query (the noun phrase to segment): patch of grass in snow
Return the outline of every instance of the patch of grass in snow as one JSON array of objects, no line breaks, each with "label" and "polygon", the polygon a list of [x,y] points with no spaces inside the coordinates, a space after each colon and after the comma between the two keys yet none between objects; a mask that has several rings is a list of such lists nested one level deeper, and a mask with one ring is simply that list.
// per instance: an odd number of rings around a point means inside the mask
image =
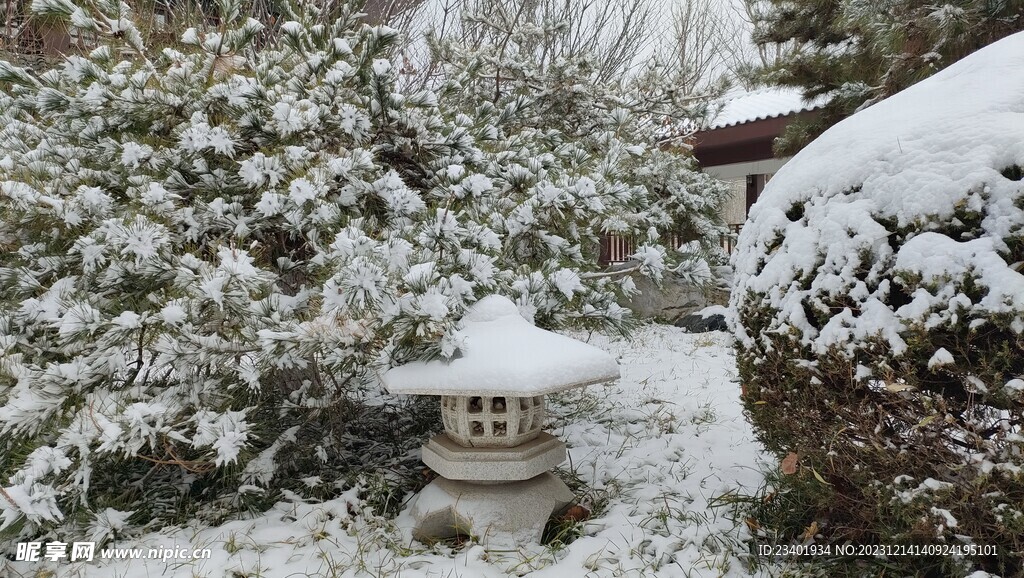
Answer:
[{"label": "patch of grass in snow", "polygon": [[694,349],[713,347],[719,345],[719,341],[716,337],[716,334],[710,333],[702,333],[692,341]]},{"label": "patch of grass in snow", "polygon": [[556,428],[573,423],[603,423],[611,419],[613,408],[608,402],[610,393],[614,391],[610,386],[597,385],[585,388],[580,388],[546,395],[548,428]]},{"label": "patch of grass in snow", "polygon": [[541,543],[556,551],[561,549],[571,543],[584,534],[584,524],[580,521],[572,517],[560,516],[555,516],[550,519],[545,527]]},{"label": "patch of grass in snow", "polygon": [[645,431],[641,434],[629,433],[625,439],[634,441],[647,435],[654,434],[662,435],[678,433],[680,424],[679,419],[671,407],[674,403],[658,399],[648,399],[641,404],[628,423],[645,425]]},{"label": "patch of grass in snow", "polygon": [[575,498],[565,512],[557,512],[548,522],[544,531],[541,543],[554,551],[558,551],[585,534],[585,524],[587,520],[602,516],[606,511],[609,501],[608,491],[592,489],[577,473],[570,463],[570,469],[558,468],[553,471],[569,488],[573,493]]},{"label": "patch of grass in snow", "polygon": [[224,550],[230,554],[234,554],[242,549],[237,542],[237,535],[235,532],[231,532],[225,541],[223,545]]},{"label": "patch of grass in snow", "polygon": [[360,500],[378,515],[395,516],[401,509],[407,495],[406,486],[416,484],[415,476],[408,472],[402,472],[396,476],[394,471],[389,472],[375,471],[359,476],[361,489],[359,496]]},{"label": "patch of grass in snow", "polygon": [[690,423],[698,426],[712,424],[716,422],[717,416],[713,406],[711,402],[705,402],[699,406],[695,412],[690,417]]}]

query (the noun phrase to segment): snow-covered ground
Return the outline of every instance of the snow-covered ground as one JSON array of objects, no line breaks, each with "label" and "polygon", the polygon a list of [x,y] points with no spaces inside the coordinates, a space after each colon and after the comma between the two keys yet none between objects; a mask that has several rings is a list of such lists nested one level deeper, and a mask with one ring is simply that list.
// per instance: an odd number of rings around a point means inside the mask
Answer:
[{"label": "snow-covered ground", "polygon": [[[253,518],[215,526],[168,529],[118,547],[211,549],[209,560],[121,560],[90,563],[45,563],[61,577],[252,577],[271,578],[389,576],[409,578],[532,576],[561,578],[612,576],[749,576],[744,561],[746,526],[732,519],[726,497],[732,492],[752,494],[762,480],[758,463],[763,457],[741,412],[730,336],[723,333],[688,334],[671,326],[652,325],[638,328],[631,341],[594,334],[588,341],[618,356],[624,374],[620,381],[551,397],[549,430],[569,444],[570,462],[563,465],[588,487],[580,492],[581,502],[595,511],[583,527],[583,535],[566,546],[533,546],[517,551],[490,552],[478,545],[428,547],[409,540],[393,521],[376,515],[357,499],[358,488],[326,503],[306,503],[297,497]],[[36,576],[40,563],[13,567],[14,575]]]}]

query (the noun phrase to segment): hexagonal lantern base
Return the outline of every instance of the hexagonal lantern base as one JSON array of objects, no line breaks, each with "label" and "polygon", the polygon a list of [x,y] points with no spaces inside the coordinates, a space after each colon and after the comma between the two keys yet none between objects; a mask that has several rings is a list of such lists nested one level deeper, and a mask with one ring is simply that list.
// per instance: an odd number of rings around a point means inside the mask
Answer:
[{"label": "hexagonal lantern base", "polygon": [[564,443],[546,432],[541,432],[537,437],[523,444],[510,448],[469,448],[461,446],[445,434],[435,435],[422,448],[422,461],[442,477],[453,480],[484,481],[512,481],[527,480],[560,465],[566,458],[566,447]]},{"label": "hexagonal lantern base", "polygon": [[412,537],[427,543],[459,535],[473,536],[487,547],[515,547],[529,543],[538,543],[542,538],[544,527],[552,514],[568,505],[574,498],[572,491],[559,479],[548,471],[532,479],[504,484],[481,484],[437,478],[422,490],[411,502],[398,521],[401,526],[412,525]]}]

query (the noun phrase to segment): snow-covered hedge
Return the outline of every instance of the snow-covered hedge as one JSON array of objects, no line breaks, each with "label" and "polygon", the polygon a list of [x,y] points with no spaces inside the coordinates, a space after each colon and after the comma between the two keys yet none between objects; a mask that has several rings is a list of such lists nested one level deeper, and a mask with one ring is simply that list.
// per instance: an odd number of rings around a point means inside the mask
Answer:
[{"label": "snow-covered hedge", "polygon": [[[762,440],[781,456],[797,453],[798,472],[787,479],[819,474],[815,520],[829,539],[874,542],[973,543],[1000,545],[1000,557],[973,560],[1015,576],[1023,572],[1024,488],[1024,190],[1024,34],[1017,34],[983,49],[932,77],[839,123],[797,155],[770,181],[740,236],[734,262],[737,279],[732,298],[745,403]],[[946,563],[948,573],[959,564],[954,557],[920,559],[918,568]]]},{"label": "snow-covered hedge", "polygon": [[589,322],[621,327],[626,315],[615,298],[630,287],[629,279],[588,273],[597,268],[598,235],[608,228],[650,237],[637,254],[643,272],[657,277],[673,256],[656,242],[666,213],[651,187],[619,176],[641,174],[647,158],[644,143],[622,142],[615,134],[625,112],[595,113],[594,133],[605,136],[584,146],[553,131],[509,129],[520,108],[481,105],[461,111],[440,108],[432,93],[399,94],[387,52],[398,36],[394,30],[361,26],[351,15],[324,25],[313,13],[285,14],[268,45],[261,22],[241,17],[238,4],[223,2],[221,23],[204,30],[188,29],[177,46],[150,53],[125,4],[110,0],[78,6],[67,0],[39,0],[33,9],[66,20],[99,42],[88,54],[71,56],[55,68],[38,74],[0,62],[0,528],[34,536],[55,525],[98,535],[184,513],[197,499],[244,507],[238,495],[259,495],[278,480],[309,476],[349,458],[344,410],[347,393],[373,380],[375,368],[415,356],[453,353],[460,343],[453,324],[468,303],[494,291],[516,298],[523,313],[548,326]]}]

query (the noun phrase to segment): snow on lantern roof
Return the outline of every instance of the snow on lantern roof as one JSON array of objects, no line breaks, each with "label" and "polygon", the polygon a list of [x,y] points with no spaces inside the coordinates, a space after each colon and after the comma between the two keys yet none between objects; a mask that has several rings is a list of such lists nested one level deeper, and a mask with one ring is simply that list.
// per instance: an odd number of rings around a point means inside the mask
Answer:
[{"label": "snow on lantern roof", "polygon": [[470,307],[463,319],[460,333],[465,338],[461,357],[450,360],[417,361],[390,369],[381,377],[385,388],[393,394],[449,395],[456,396],[481,395],[534,396],[614,380],[620,376],[618,364],[611,355],[598,348],[574,339],[535,327],[521,316],[515,304],[504,296],[491,295],[482,299]]}]

